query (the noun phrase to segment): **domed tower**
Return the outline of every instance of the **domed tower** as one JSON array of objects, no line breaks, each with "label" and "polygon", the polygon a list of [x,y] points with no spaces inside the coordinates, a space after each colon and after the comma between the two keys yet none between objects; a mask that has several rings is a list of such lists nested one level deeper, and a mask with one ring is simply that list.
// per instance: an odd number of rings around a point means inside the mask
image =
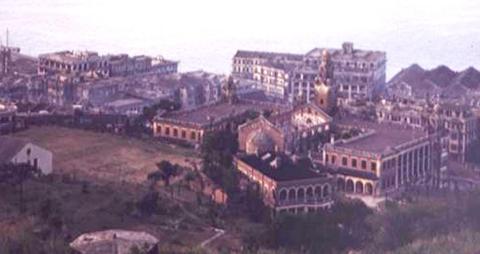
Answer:
[{"label": "domed tower", "polygon": [[327,113],[331,113],[334,108],[335,108],[336,104],[336,95],[334,89],[330,86],[329,73],[329,53],[325,48],[322,53],[322,60],[319,69],[319,75],[315,85],[315,98],[314,103]]}]

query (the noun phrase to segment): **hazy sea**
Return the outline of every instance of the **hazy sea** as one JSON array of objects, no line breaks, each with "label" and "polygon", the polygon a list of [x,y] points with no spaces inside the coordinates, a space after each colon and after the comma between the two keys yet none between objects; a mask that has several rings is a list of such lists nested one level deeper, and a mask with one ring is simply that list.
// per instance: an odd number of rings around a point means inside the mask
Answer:
[{"label": "hazy sea", "polygon": [[343,41],[353,41],[356,48],[386,50],[388,61],[387,71],[389,78],[401,69],[413,63],[429,68],[444,64],[460,71],[469,66],[480,67],[480,1],[461,0],[451,1],[379,1],[306,1],[257,1],[251,0],[237,1],[219,0],[191,1],[182,0],[172,1],[152,1],[144,0],[130,1],[108,0],[0,0],[0,37],[5,43],[4,31],[8,28],[10,32],[10,44],[20,47],[24,53],[34,55],[42,53],[68,49],[77,50],[89,49],[104,53],[119,53],[159,55],[180,61],[180,71],[202,70],[227,74],[231,68],[231,59],[237,49],[243,49],[303,53],[315,47],[339,47]]}]

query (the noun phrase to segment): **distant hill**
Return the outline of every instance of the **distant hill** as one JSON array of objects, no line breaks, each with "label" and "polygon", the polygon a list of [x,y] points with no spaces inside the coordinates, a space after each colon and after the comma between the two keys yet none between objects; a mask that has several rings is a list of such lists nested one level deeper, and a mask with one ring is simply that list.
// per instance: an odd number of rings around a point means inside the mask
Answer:
[{"label": "distant hill", "polygon": [[428,94],[437,94],[449,98],[463,96],[472,91],[480,92],[480,72],[472,66],[460,72],[453,71],[449,67],[442,65],[430,70],[426,70],[417,64],[412,64],[412,65],[402,70],[393,77],[388,83],[388,87],[392,89],[402,89],[407,85],[411,87],[413,96],[418,97],[422,97]]}]

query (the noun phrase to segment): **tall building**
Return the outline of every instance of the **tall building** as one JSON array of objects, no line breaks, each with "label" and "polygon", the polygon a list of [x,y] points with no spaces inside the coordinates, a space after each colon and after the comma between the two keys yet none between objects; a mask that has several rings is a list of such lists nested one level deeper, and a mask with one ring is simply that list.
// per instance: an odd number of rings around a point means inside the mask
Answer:
[{"label": "tall building", "polygon": [[329,80],[329,86],[333,86],[338,93],[339,100],[347,102],[357,99],[371,99],[384,88],[386,80],[386,52],[354,49],[353,43],[344,43],[341,49],[330,49],[316,48],[305,54],[294,54],[248,51],[238,50],[234,57],[232,74],[239,78],[255,80],[259,83],[258,87],[271,96],[292,101],[300,99],[310,102],[314,95],[315,83],[319,76],[319,68],[324,60],[328,60],[328,64],[324,65],[326,74]]},{"label": "tall building", "polygon": [[322,162],[325,166],[330,169],[332,173],[337,175],[337,189],[348,193],[378,197],[398,194],[410,186],[421,184],[438,184],[440,173],[446,162],[443,158],[439,135],[415,128],[408,128],[392,124],[381,124],[352,119],[345,119],[337,123],[337,127],[354,130],[352,137],[332,142],[324,146]]},{"label": "tall building", "polygon": [[448,151],[450,158],[462,163],[465,162],[467,154],[468,154],[474,141],[478,140],[478,116],[476,116],[469,106],[459,104],[445,103],[432,105],[426,104],[404,104],[398,103],[394,105],[386,102],[377,106],[377,118],[379,122],[392,123],[424,129],[433,129],[445,138],[444,148]]}]

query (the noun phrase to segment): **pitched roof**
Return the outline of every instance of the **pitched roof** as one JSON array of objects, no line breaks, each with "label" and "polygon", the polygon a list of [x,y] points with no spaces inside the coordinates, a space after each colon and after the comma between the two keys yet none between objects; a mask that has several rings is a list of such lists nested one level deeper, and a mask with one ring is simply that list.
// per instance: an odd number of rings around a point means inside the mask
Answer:
[{"label": "pitched roof", "polygon": [[13,157],[25,146],[28,142],[24,140],[5,136],[0,136],[0,164],[2,164],[10,162]]}]

